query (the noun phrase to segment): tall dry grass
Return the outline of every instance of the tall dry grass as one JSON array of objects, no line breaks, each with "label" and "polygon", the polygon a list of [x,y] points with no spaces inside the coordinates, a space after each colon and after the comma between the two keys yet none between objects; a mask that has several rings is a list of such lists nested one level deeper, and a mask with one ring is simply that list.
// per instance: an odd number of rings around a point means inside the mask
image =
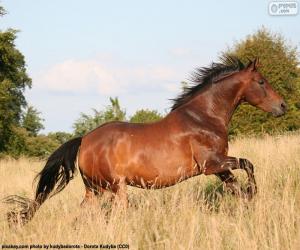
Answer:
[{"label": "tall dry grass", "polygon": [[[300,134],[275,137],[266,136],[262,138],[239,139],[231,143],[230,155],[249,159],[255,165],[258,193],[251,203],[223,193],[221,183],[213,176],[199,176],[169,188],[161,190],[145,190],[129,188],[129,206],[127,210],[110,204],[107,197],[103,197],[95,206],[83,209],[79,207],[84,194],[84,187],[79,175],[69,185],[65,190],[49,200],[42,206],[30,223],[23,227],[10,228],[5,218],[6,205],[0,204],[0,244],[43,244],[56,243],[73,244],[128,243],[131,249],[300,249]],[[43,166],[43,162],[26,159],[16,160],[1,160],[0,165],[0,199],[10,194],[24,195],[28,197],[33,197],[32,181],[35,175]],[[237,174],[240,181],[245,183],[246,175],[238,170]]]}]

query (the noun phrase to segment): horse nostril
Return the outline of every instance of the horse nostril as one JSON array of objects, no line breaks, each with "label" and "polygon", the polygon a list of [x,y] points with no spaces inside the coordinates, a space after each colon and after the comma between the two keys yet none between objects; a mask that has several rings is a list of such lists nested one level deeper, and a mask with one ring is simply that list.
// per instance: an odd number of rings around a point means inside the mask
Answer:
[{"label": "horse nostril", "polygon": [[281,105],[282,110],[285,111],[287,110],[287,104],[284,102],[282,102]]}]

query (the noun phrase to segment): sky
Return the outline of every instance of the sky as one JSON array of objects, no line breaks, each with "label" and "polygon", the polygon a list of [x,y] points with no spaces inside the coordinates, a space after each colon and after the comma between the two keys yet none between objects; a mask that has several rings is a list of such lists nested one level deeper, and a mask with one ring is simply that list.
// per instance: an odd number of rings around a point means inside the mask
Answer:
[{"label": "sky", "polygon": [[157,110],[162,113],[168,112],[171,105],[170,99],[176,97],[180,92],[180,82],[188,79],[189,75],[196,67],[205,66],[216,60],[220,53],[263,26],[274,32],[279,32],[292,44],[300,47],[300,15],[288,16],[271,16],[268,12],[268,5],[270,1],[260,0],[245,1],[235,0],[221,1],[186,1],[167,0],[161,1],[153,0],[149,1],[133,0],[120,1],[88,0],[55,0],[47,1],[25,0],[0,0],[0,3],[9,13],[0,19],[0,30],[11,28],[20,30],[15,44],[25,57],[28,73],[32,80],[32,88],[25,91],[28,103],[40,111],[44,121],[44,133],[59,131],[73,132],[72,124],[79,118],[81,112],[91,114],[92,108],[100,110],[109,104],[109,96],[118,97],[121,105],[126,110],[127,116],[131,116],[138,109],[144,108]]}]

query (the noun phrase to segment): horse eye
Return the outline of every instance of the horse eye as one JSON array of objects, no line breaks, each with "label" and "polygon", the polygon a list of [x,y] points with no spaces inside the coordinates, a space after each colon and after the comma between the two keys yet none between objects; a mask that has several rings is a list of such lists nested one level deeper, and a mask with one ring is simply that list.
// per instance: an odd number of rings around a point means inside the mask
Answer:
[{"label": "horse eye", "polygon": [[261,79],[257,82],[261,85],[264,84],[264,80],[262,79]]}]

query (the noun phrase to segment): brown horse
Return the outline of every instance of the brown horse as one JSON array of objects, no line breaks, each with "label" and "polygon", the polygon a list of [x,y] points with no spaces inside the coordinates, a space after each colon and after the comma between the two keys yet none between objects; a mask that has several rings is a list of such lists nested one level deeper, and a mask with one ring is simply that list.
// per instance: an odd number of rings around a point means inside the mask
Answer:
[{"label": "brown horse", "polygon": [[17,196],[9,196],[5,202],[16,202],[22,205],[22,209],[8,213],[9,220],[14,222],[19,221],[23,223],[31,219],[36,211],[46,199],[63,189],[73,177],[77,165],[83,178],[86,189],[86,193],[83,204],[91,200],[94,195],[99,195],[108,190],[125,197],[126,185],[155,189],[173,185],[188,178],[202,174],[209,175],[217,175],[233,193],[240,192],[236,180],[231,170],[242,169],[246,171],[248,178],[247,194],[251,197],[257,191],[254,177],[253,166],[250,161],[228,156],[228,126],[234,111],[242,102],[246,102],[276,116],[282,116],[286,111],[287,107],[283,99],[274,91],[269,83],[257,70],[258,60],[250,61],[246,67],[238,58],[222,57],[220,63],[213,63],[210,67],[197,69],[192,76],[193,86],[188,88],[175,100],[170,113],[160,121],[147,124],[136,124],[124,122],[113,122],[105,124],[99,127],[80,138],[73,139],[60,146],[49,158],[44,168],[38,175],[39,179],[36,191],[35,200],[31,200]]}]

